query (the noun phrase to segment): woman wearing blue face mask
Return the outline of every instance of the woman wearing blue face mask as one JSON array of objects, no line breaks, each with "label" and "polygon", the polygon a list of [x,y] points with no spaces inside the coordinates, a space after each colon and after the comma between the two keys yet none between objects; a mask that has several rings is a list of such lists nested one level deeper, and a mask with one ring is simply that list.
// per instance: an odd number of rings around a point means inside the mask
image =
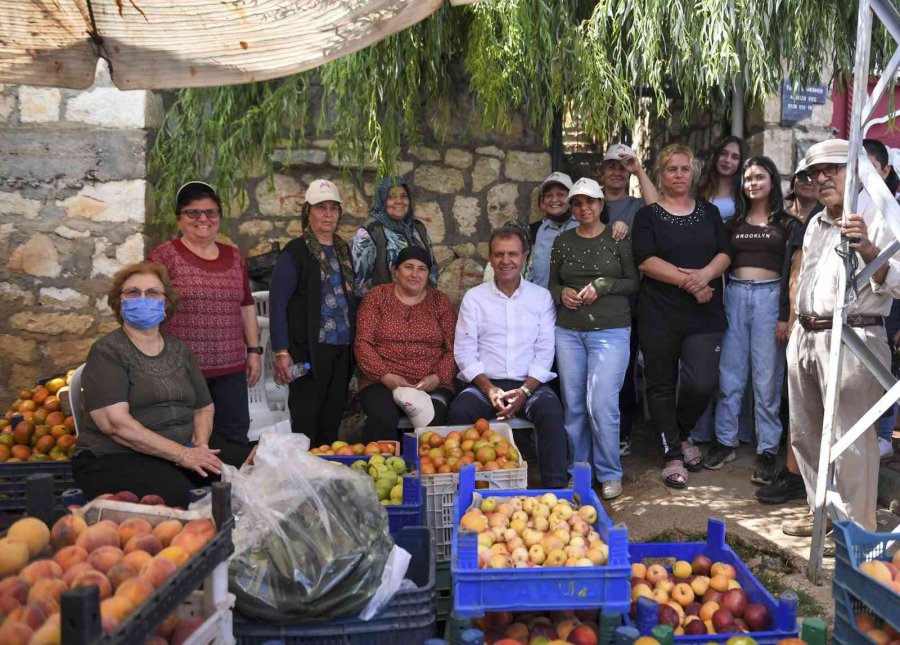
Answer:
[{"label": "woman wearing blue face mask", "polygon": [[205,380],[191,351],[178,339],[161,333],[159,327],[176,309],[179,297],[172,287],[166,267],[150,262],[127,266],[114,275],[107,302],[122,326],[93,344],[82,374],[84,428],[80,430],[73,465],[74,478],[89,500],[101,494],[129,490],[140,497],[149,494],[160,495],[169,506],[188,507],[188,490],[206,484],[221,473],[222,462],[208,444],[213,425],[214,408]]}]

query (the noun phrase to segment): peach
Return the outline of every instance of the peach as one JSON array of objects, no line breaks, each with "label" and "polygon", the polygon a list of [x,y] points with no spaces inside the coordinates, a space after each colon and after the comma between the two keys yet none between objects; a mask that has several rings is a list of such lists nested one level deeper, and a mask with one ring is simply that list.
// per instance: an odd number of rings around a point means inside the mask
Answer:
[{"label": "peach", "polygon": [[30,589],[30,585],[16,576],[12,576],[0,581],[0,597],[9,596],[15,598],[20,603],[25,603]]},{"label": "peach", "polygon": [[173,612],[164,620],[156,630],[155,635],[162,638],[167,642],[178,625],[181,619],[176,612]]},{"label": "peach", "polygon": [[177,567],[174,562],[168,559],[156,556],[145,563],[140,571],[140,575],[146,578],[152,583],[154,587],[159,587],[170,577],[175,574]]},{"label": "peach", "polygon": [[42,599],[50,599],[59,606],[61,593],[68,590],[68,586],[62,579],[56,578],[45,578],[39,580],[31,587],[28,597],[28,602],[33,603]]},{"label": "peach", "polygon": [[29,645],[33,635],[33,630],[27,625],[20,622],[7,620],[0,629],[0,643],[7,645]]},{"label": "peach", "polygon": [[109,614],[105,615],[101,614],[101,624],[102,630],[105,634],[109,634],[119,627],[120,621],[113,616]]},{"label": "peach", "polygon": [[125,545],[124,550],[126,554],[135,551],[144,551],[151,555],[155,555],[164,548],[160,541],[155,535],[149,533],[133,536]]},{"label": "peach", "polygon": [[89,526],[80,534],[76,540],[76,545],[80,546],[90,553],[103,546],[107,546],[120,547],[118,529],[112,522],[102,521],[96,524]]},{"label": "peach", "polygon": [[10,595],[0,596],[0,616],[7,616],[14,610],[20,607],[23,604],[18,599]]},{"label": "peach", "polygon": [[[38,629],[45,621],[48,615],[45,611],[42,605],[34,604],[36,605],[24,605],[16,609],[8,615],[3,625],[12,622],[18,622],[26,625],[32,630]],[[1,638],[0,642],[4,642]]]},{"label": "peach", "polygon": [[709,584],[709,588],[723,593],[728,590],[728,583],[729,579],[721,573],[713,576],[710,580]]},{"label": "peach", "polygon": [[211,540],[215,535],[216,531],[215,527],[211,520],[205,519],[201,520],[194,520],[185,524],[183,531],[194,533],[197,533],[204,537],[204,541],[207,542]]},{"label": "peach", "polygon": [[118,528],[120,541],[120,545],[126,545],[130,539],[138,535],[152,534],[153,527],[145,520],[141,518],[130,518],[121,523]]},{"label": "peach", "polygon": [[892,580],[891,572],[884,562],[877,560],[863,561],[859,567],[860,571],[883,585],[889,585]]},{"label": "peach", "polygon": [[130,600],[135,607],[138,606],[151,596],[155,589],[153,583],[147,578],[139,576],[126,580],[116,591],[116,596],[121,596]]},{"label": "peach", "polygon": [[102,601],[100,605],[101,616],[111,616],[120,622],[136,610],[135,604],[127,597],[118,595],[114,595]]},{"label": "peach", "polygon": [[137,570],[127,564],[119,563],[111,568],[106,574],[114,592],[125,581],[138,575]]},{"label": "peach", "polygon": [[203,620],[198,618],[187,618],[189,619],[182,620],[174,632],[170,641],[171,645],[181,645],[203,624]]},{"label": "peach", "polygon": [[59,624],[53,624],[47,621],[41,628],[34,632],[28,645],[61,645],[61,628]]},{"label": "peach", "polygon": [[127,565],[139,572],[147,561],[151,559],[152,555],[145,551],[138,550],[126,553],[124,558],[121,564]]},{"label": "peach", "polygon": [[112,595],[112,587],[107,577],[101,572],[94,570],[89,570],[78,576],[71,585],[72,589],[90,586],[97,586],[99,591],[99,596],[101,600],[108,598]]},{"label": "peach", "polygon": [[74,545],[78,537],[87,527],[85,521],[80,517],[76,515],[66,515],[58,520],[54,525],[50,533],[50,541],[54,551],[66,546]]},{"label": "peach", "polygon": [[28,565],[19,572],[19,577],[32,586],[40,579],[49,577],[54,578],[62,578],[63,571],[59,564],[52,560],[38,560]]},{"label": "peach", "polygon": [[88,571],[94,571],[93,567],[85,561],[72,566],[71,568],[64,573],[63,580],[71,587],[75,579],[80,575]]},{"label": "peach", "polygon": [[20,540],[8,538],[0,539],[0,577],[15,575],[20,571],[28,564],[29,556],[29,546],[27,542]]},{"label": "peach", "polygon": [[114,566],[122,561],[124,557],[123,551],[117,547],[111,546],[103,546],[91,552],[88,556],[88,563],[92,565],[95,569],[105,574]]},{"label": "peach", "polygon": [[160,557],[172,561],[177,567],[181,567],[187,562],[191,555],[183,548],[178,546],[169,546],[158,553],[156,557]]},{"label": "peach", "polygon": [[736,570],[732,565],[721,562],[715,562],[710,569],[710,576],[713,577],[720,574],[730,579],[736,579]]},{"label": "peach", "polygon": [[207,541],[200,533],[191,532],[184,530],[173,538],[169,547],[182,547],[189,555],[194,555],[201,551]]},{"label": "peach", "polygon": [[173,537],[182,531],[182,525],[180,521],[176,519],[171,519],[162,522],[154,527],[153,533],[159,540],[163,547],[168,547]]},{"label": "peach", "polygon": [[18,539],[26,542],[29,546],[30,557],[34,557],[44,550],[50,542],[50,530],[43,521],[32,517],[26,517],[17,521],[10,526],[7,533],[7,538]]},{"label": "peach", "polygon": [[88,555],[87,551],[81,547],[70,545],[64,547],[56,552],[52,559],[60,565],[64,572],[69,570],[76,564],[87,561]]},{"label": "peach", "polygon": [[161,637],[157,636],[153,636],[144,641],[144,645],[168,645],[168,641]]}]

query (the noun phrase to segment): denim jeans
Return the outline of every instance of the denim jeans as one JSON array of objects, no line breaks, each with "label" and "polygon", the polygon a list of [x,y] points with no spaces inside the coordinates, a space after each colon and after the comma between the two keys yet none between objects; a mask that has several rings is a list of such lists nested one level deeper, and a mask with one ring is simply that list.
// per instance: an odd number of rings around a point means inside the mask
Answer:
[{"label": "denim jeans", "polygon": [[775,329],[778,318],[780,280],[750,281],[731,279],[725,291],[725,307],[728,323],[723,339],[721,360],[719,366],[719,398],[716,409],[716,438],[719,443],[734,447],[738,445],[738,422],[747,381],[749,376],[753,388],[758,454],[764,452],[777,453],[782,429],[779,414],[784,366],[783,354],[775,336]]},{"label": "denim jeans", "polygon": [[890,442],[892,441],[893,431],[898,413],[898,405],[895,403],[884,416],[881,417],[876,424],[878,437],[886,440]]},{"label": "denim jeans", "polygon": [[571,463],[584,462],[592,464],[595,480],[602,482],[622,479],[619,451],[620,413],[619,396],[630,356],[630,327],[585,331],[575,330],[556,326],[556,356],[565,408],[565,426],[570,448]]}]

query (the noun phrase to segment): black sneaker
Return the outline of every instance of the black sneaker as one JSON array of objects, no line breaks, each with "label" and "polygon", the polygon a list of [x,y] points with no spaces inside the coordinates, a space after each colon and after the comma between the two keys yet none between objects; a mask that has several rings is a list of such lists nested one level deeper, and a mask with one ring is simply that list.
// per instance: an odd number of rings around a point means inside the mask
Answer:
[{"label": "black sneaker", "polygon": [[776,458],[773,453],[765,452],[758,454],[755,462],[753,475],[751,477],[751,481],[757,484],[770,484],[775,480],[776,474]]},{"label": "black sneaker", "polygon": [[701,464],[705,469],[716,470],[722,468],[726,463],[736,460],[736,455],[735,450],[731,447],[716,442],[703,459]]},{"label": "black sneaker", "polygon": [[771,484],[765,485],[758,489],[755,494],[758,501],[765,504],[781,504],[795,500],[806,500],[806,491],[802,477],[798,474],[792,473],[785,469],[779,473]]}]

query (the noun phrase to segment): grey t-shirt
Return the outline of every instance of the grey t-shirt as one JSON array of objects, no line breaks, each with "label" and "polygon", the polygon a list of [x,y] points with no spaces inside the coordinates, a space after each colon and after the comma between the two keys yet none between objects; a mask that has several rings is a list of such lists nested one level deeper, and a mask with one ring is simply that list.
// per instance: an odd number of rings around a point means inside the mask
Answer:
[{"label": "grey t-shirt", "polygon": [[[100,339],[91,348],[82,375],[83,398],[86,412],[123,402],[129,403],[129,413],[146,428],[178,443],[185,444],[190,441],[193,431],[193,412],[212,403],[208,388],[194,356],[185,344],[172,336],[164,335],[164,349],[158,356],[148,356],[139,351],[128,338],[123,329],[119,328]],[[132,449],[116,442],[100,430],[89,414],[85,414],[85,427],[78,437],[78,451],[88,451],[98,456],[116,453],[131,453]]]},{"label": "grey t-shirt", "polygon": [[633,227],[634,219],[635,215],[640,208],[644,206],[643,199],[632,196],[627,196],[619,200],[611,201],[607,201],[606,205],[610,218],[610,224],[620,221],[624,222],[628,227],[630,231]]}]

